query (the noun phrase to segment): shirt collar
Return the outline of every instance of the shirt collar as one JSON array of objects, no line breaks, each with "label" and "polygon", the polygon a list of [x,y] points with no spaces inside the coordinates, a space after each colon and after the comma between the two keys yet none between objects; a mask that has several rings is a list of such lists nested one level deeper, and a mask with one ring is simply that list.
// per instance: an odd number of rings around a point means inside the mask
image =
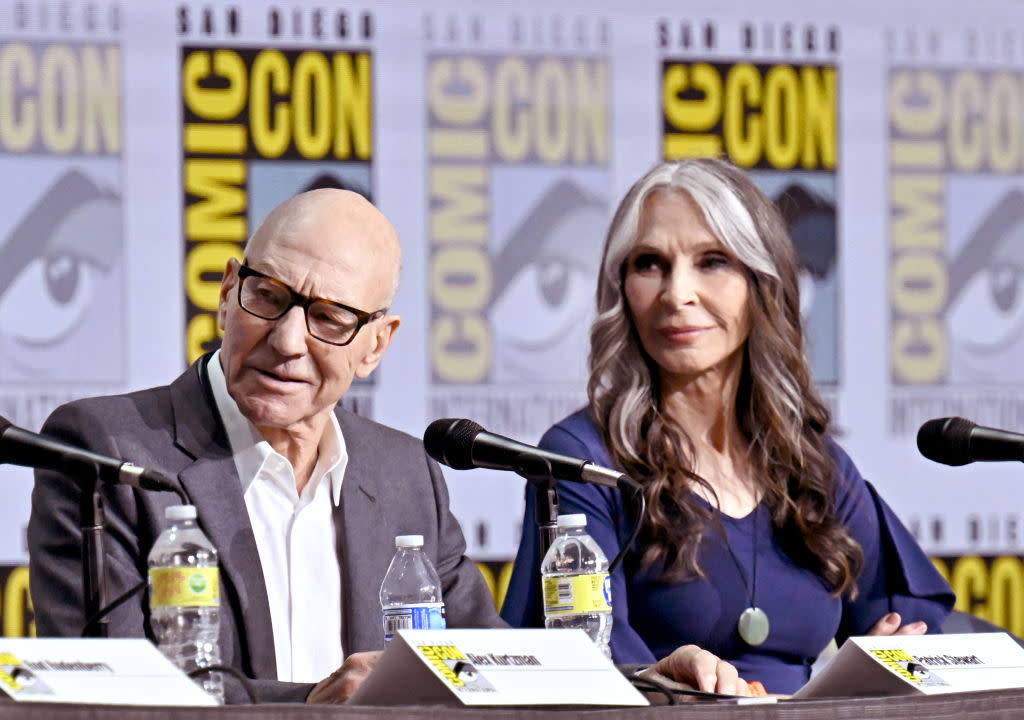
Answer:
[{"label": "shirt collar", "polygon": [[[207,374],[217,409],[225,428],[244,494],[269,456],[277,453],[256,428],[241,412],[236,402],[227,389],[225,376],[220,361],[219,348],[207,362]],[[318,447],[318,460],[314,469],[314,479],[326,472],[330,478],[332,498],[335,506],[340,504],[341,486],[348,459],[347,446],[335,413],[330,414],[331,430],[325,433]]]}]

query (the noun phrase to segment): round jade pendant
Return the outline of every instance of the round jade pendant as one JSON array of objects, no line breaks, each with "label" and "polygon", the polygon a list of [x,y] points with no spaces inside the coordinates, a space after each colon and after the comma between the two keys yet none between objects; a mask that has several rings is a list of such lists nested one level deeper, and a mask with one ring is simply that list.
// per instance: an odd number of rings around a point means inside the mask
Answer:
[{"label": "round jade pendant", "polygon": [[741,615],[738,622],[738,632],[740,636],[748,645],[757,646],[763,643],[769,635],[769,621],[767,615],[762,609],[755,607],[748,607]]}]

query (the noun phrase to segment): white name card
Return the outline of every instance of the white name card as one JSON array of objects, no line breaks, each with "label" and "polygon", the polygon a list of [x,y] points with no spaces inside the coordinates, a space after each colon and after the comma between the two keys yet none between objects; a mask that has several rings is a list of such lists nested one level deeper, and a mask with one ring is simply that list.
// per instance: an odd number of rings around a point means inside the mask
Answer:
[{"label": "white name card", "polygon": [[969,633],[962,634],[909,636],[905,635],[859,637],[849,638],[824,668],[792,697],[796,699],[855,696],[882,696],[916,694],[935,694],[1024,687],[1024,649],[1006,633]]},{"label": "white name card", "polygon": [[440,704],[457,705],[564,705],[647,706],[648,702],[599,650],[582,630],[540,629],[459,629],[455,630],[400,630],[365,681],[351,698],[350,703],[366,705]]},{"label": "white name card", "polygon": [[6,638],[0,638],[0,688],[17,701],[117,705],[211,706],[217,702],[167,659],[148,640],[117,638]]}]

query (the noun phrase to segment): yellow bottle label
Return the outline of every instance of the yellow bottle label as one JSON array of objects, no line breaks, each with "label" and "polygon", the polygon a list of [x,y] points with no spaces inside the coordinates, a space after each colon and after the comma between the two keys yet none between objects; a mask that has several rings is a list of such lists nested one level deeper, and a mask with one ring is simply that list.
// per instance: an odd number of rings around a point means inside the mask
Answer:
[{"label": "yellow bottle label", "polygon": [[545,614],[549,617],[573,614],[581,614],[602,611],[611,611],[610,579],[607,573],[570,576],[547,577],[543,579],[543,587]]},{"label": "yellow bottle label", "polygon": [[150,608],[174,606],[199,607],[204,606],[220,606],[219,572],[217,567],[175,567],[149,569],[149,579],[151,591]]}]

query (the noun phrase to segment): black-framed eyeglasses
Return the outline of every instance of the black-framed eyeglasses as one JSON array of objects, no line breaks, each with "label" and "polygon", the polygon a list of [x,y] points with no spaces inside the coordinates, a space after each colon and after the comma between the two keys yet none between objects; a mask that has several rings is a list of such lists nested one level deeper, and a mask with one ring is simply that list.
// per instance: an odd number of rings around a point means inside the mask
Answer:
[{"label": "black-framed eyeglasses", "polygon": [[284,316],[292,307],[297,305],[303,308],[308,332],[315,338],[331,345],[342,346],[349,344],[364,325],[383,316],[387,312],[386,308],[371,312],[362,311],[343,304],[320,298],[312,298],[299,293],[285,283],[241,263],[238,270],[239,281],[238,300],[240,307],[251,315],[268,320],[276,320]]}]

